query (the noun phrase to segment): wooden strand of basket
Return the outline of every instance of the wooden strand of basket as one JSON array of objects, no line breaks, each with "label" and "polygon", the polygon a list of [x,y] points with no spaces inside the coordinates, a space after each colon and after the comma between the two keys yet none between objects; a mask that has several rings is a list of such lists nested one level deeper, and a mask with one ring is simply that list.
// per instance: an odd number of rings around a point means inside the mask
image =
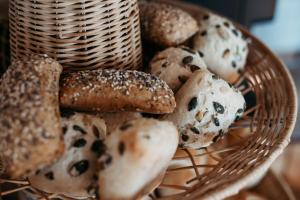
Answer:
[{"label": "wooden strand of basket", "polygon": [[[246,78],[249,73],[250,72],[244,71],[243,71],[241,75],[239,77],[235,82],[233,85],[238,88],[243,82]],[[250,65],[245,66],[248,68],[251,68],[256,66],[260,64],[262,62],[270,56],[268,54],[261,57],[261,58],[254,63]]]},{"label": "wooden strand of basket", "polygon": [[[11,194],[29,189],[30,190],[35,194],[39,196],[38,200],[47,200],[55,198],[58,198],[66,200],[78,200],[75,198],[69,198],[63,195],[47,193],[37,189],[33,187],[32,186],[29,180],[14,180],[4,179],[0,179],[0,184],[7,183],[21,185],[11,190],[3,191],[3,193],[0,189],[0,199],[1,200],[1,197],[3,197]],[[90,197],[89,200],[97,200],[94,198]]]},{"label": "wooden strand of basket", "polygon": [[[210,154],[214,154],[223,153],[236,150],[236,148],[234,147],[230,147],[232,148],[227,148],[219,150],[209,151],[204,153],[193,155],[194,157],[198,157],[205,156]],[[174,157],[173,160],[184,160],[190,157],[188,156],[177,156],[179,157]]]},{"label": "wooden strand of basket", "polygon": [[29,185],[24,185],[13,189],[2,192],[1,190],[0,195],[1,197],[11,194],[21,191],[23,191],[23,190],[31,188],[32,187],[28,184]]},{"label": "wooden strand of basket", "polygon": [[189,157],[191,161],[195,172],[197,177],[201,176],[200,175],[195,161],[192,155],[188,149],[184,149],[184,150],[187,154]]}]

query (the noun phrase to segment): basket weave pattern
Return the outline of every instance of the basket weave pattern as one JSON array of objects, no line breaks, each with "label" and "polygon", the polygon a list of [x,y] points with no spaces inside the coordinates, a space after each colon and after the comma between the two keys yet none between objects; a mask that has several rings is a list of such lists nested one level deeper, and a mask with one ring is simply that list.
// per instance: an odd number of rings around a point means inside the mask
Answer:
[{"label": "basket weave pattern", "polygon": [[[180,192],[176,195],[159,198],[166,200],[186,200],[203,199],[216,200],[223,199],[236,193],[240,190],[256,183],[266,172],[273,162],[282,152],[289,142],[295,123],[297,115],[297,102],[295,85],[285,65],[262,43],[241,26],[237,25],[246,37],[252,41],[249,45],[249,54],[245,70],[240,78],[234,85],[245,95],[250,93],[255,94],[256,105],[248,108],[241,119],[231,126],[231,130],[240,128],[249,130],[246,138],[240,138],[240,142],[238,145],[225,147],[216,145],[214,149],[205,154],[214,159],[218,163],[213,166],[197,165],[194,161],[196,157],[201,155],[191,156],[188,152],[186,156],[178,159],[186,159],[190,160],[190,165],[178,168],[174,170],[179,170],[194,169],[194,178],[190,179],[187,183],[193,183],[193,186],[167,185],[161,185],[161,187],[174,188]],[[185,9],[196,17],[199,13],[203,13],[203,8],[193,6],[175,1],[165,0],[156,0],[162,2],[166,2]],[[199,169],[204,167],[211,169],[207,172],[200,174]]]},{"label": "basket weave pattern", "polygon": [[139,68],[141,64],[141,47],[140,34],[139,13],[137,0],[54,0],[30,0],[26,1],[20,0],[10,0],[10,8],[9,12],[10,24],[10,34],[11,52],[12,60],[31,53],[45,53],[59,61],[64,67],[64,69],[79,69],[102,68],[135,69]]}]

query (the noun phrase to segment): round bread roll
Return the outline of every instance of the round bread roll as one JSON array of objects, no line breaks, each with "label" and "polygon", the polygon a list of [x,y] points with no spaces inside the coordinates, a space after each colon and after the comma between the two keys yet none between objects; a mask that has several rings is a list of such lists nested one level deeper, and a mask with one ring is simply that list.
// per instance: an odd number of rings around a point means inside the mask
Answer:
[{"label": "round bread roll", "polygon": [[131,111],[140,111],[159,114],[162,113],[171,113],[174,109],[176,105],[175,99],[172,91],[164,81],[162,81],[156,77],[139,71],[104,69],[99,69],[97,70],[93,70],[73,72],[68,74],[61,79],[60,100],[63,107],[80,110],[104,112]]},{"label": "round bread roll", "polygon": [[139,4],[140,6],[141,20],[142,36],[147,40],[154,43],[159,46],[166,47],[175,46],[180,44],[184,42],[196,33],[198,29],[197,21],[190,15],[186,12],[178,8],[174,7],[170,5],[160,3],[150,2],[141,1]]},{"label": "round bread roll", "polygon": [[100,165],[102,169],[99,173],[99,193],[100,199],[134,199],[150,191],[160,183],[156,180],[159,179],[166,169],[176,150],[178,143],[178,133],[175,126],[169,122],[164,122],[152,119],[140,119],[129,121],[122,125],[111,134],[107,138],[105,142],[107,149],[106,155],[100,158]]},{"label": "round bread roll", "polygon": [[171,47],[163,51],[158,53],[152,60],[150,64],[150,68],[151,74],[155,75],[167,83],[172,90],[176,93],[179,88],[186,82],[189,77],[195,70],[202,69],[206,69],[206,65],[198,53],[186,47],[183,46],[178,48]]},{"label": "round bread roll", "polygon": [[248,54],[248,50],[247,41],[242,34],[231,22],[226,19],[216,15],[212,14],[206,14],[200,21],[200,27],[199,31],[195,36],[193,40],[193,48],[198,51],[198,53],[202,55],[202,57],[206,64],[208,68],[215,73],[225,80],[232,83],[239,77],[239,72],[243,70],[245,65],[246,59]]},{"label": "round bread roll", "polygon": [[241,93],[232,86],[207,70],[199,70],[194,72],[187,82],[183,85],[176,95],[176,100],[178,105],[175,110],[174,113],[164,116],[164,119],[172,121],[178,127],[180,135],[180,141],[179,143],[180,147],[185,147],[198,148],[205,147],[216,141],[226,133],[230,125],[243,114],[245,107],[245,101]]},{"label": "round bread roll", "polygon": [[19,178],[35,172],[38,169],[50,164],[60,157],[64,149],[64,144],[62,138],[62,129],[60,123],[59,104],[58,100],[59,84],[59,78],[63,67],[57,62],[45,55],[32,55],[15,61],[11,65],[3,76],[0,81],[0,157],[2,157],[5,165],[7,175],[12,178]]},{"label": "round bread roll", "polygon": [[30,177],[29,179],[33,187],[37,188],[48,193],[53,193],[67,196],[68,197],[80,199],[85,199],[91,197],[94,190],[94,185],[97,180],[96,165],[98,157],[103,153],[104,147],[103,141],[106,135],[106,126],[104,120],[96,116],[77,113],[66,113],[62,119],[62,123],[64,132],[64,140],[66,147],[64,154],[56,163],[37,172],[36,175]]},{"label": "round bread roll", "polygon": [[107,127],[107,134],[109,135],[111,133],[118,127],[124,123],[131,120],[138,119],[142,117],[141,113],[137,112],[117,112],[113,113],[100,113],[99,116],[104,119],[105,122]]}]

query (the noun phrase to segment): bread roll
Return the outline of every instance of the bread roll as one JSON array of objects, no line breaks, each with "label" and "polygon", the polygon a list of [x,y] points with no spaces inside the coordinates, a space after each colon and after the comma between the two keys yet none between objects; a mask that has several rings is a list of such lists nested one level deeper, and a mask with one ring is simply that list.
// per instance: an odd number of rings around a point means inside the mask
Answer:
[{"label": "bread roll", "polygon": [[60,120],[58,96],[59,90],[59,79],[62,69],[61,65],[49,57],[42,55],[32,55],[15,61],[12,64],[3,76],[1,80],[0,91],[0,151],[5,163],[7,175],[13,178],[27,175],[43,167],[52,163],[59,158],[63,151],[64,147],[62,136],[62,130]]},{"label": "bread roll", "polygon": [[110,200],[115,199],[135,199],[140,195],[142,196],[146,193],[150,192],[159,184],[162,177],[161,176],[165,171],[175,152],[178,144],[178,134],[175,126],[169,122],[163,122],[152,119],[137,119],[123,124],[110,135],[105,142],[107,149],[106,155],[105,155],[100,158],[100,165],[102,168],[99,173],[99,193],[100,199]]},{"label": "bread roll", "polygon": [[103,142],[106,136],[106,129],[105,122],[99,117],[91,115],[78,113],[74,113],[70,115],[64,115],[62,122],[64,133],[64,140],[66,147],[64,154],[59,160],[52,165],[41,170],[35,175],[29,178],[32,186],[48,193],[53,193],[67,196],[68,197],[79,199],[85,199],[94,196],[93,191],[95,192],[94,185],[97,180],[97,171],[96,167],[97,160],[103,150]]},{"label": "bread roll", "polygon": [[241,93],[235,88],[215,75],[204,69],[195,71],[189,79],[176,94],[176,100],[178,105],[173,113],[165,116],[163,119],[172,121],[178,127],[180,135],[180,146],[183,147],[197,148],[206,147],[224,136],[230,126],[234,121],[242,116],[245,108],[245,100]]},{"label": "bread roll", "polygon": [[139,111],[153,113],[169,113],[173,111],[176,105],[174,96],[172,91],[163,80],[162,81],[156,77],[139,71],[98,69],[99,70],[73,72],[64,76],[61,81],[60,97],[61,105],[64,107],[80,110],[103,112],[132,111]]},{"label": "bread roll", "polygon": [[170,88],[176,93],[180,87],[184,84],[194,71],[201,69],[206,69],[206,65],[198,53],[187,47],[182,46],[177,48],[171,47],[161,52],[157,53],[150,63],[150,68],[151,74],[155,75],[167,83]]},{"label": "bread roll", "polygon": [[207,14],[202,17],[199,21],[200,25],[200,29],[193,39],[193,49],[197,51],[201,55],[207,66],[211,71],[215,73],[228,82],[233,83],[240,75],[240,74],[244,69],[248,53],[248,42],[239,29],[232,24],[229,20],[214,14]]},{"label": "bread roll", "polygon": [[150,2],[151,3],[141,1],[140,4],[141,20],[142,36],[147,40],[154,43],[159,46],[166,47],[175,46],[180,44],[184,42],[197,32],[198,26],[196,20],[188,13],[180,9],[170,5],[160,3]]}]

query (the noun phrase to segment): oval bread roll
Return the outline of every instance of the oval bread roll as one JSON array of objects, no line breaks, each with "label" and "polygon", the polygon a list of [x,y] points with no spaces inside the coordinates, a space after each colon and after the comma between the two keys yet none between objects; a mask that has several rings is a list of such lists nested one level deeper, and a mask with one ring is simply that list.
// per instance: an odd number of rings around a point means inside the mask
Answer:
[{"label": "oval bread roll", "polygon": [[194,71],[201,69],[206,69],[206,65],[197,52],[192,50],[187,47],[182,46],[177,48],[171,47],[167,49],[156,54],[150,63],[150,68],[151,74],[155,75],[167,83],[172,90],[176,93],[180,87],[184,84]]},{"label": "oval bread roll", "polygon": [[240,30],[235,27],[232,22],[222,17],[218,16],[214,14],[207,14],[199,21],[200,25],[200,29],[193,39],[193,48],[201,55],[207,66],[209,70],[220,76],[223,79],[231,83],[237,80],[244,68],[246,61],[248,53],[248,41],[243,35]]},{"label": "oval bread roll", "polygon": [[176,46],[184,42],[197,32],[198,28],[197,21],[188,13],[180,9],[170,5],[160,3],[150,2],[145,2],[141,1],[139,4],[141,15],[141,20],[142,36],[147,40],[159,46],[164,47]]},{"label": "oval bread roll", "polygon": [[106,134],[106,129],[105,122],[99,117],[91,115],[78,113],[69,113],[62,118],[62,122],[64,133],[64,140],[66,147],[64,154],[59,160],[52,165],[41,170],[35,175],[29,178],[30,182],[32,186],[48,193],[53,193],[67,196],[72,198],[85,199],[93,196],[94,185],[97,179],[96,167],[97,159],[101,154],[103,144]]},{"label": "oval bread roll", "polygon": [[169,113],[173,111],[176,105],[175,99],[172,91],[165,82],[152,75],[137,71],[126,70],[98,69],[100,70],[74,72],[67,74],[61,79],[60,100],[63,107],[81,110],[103,112],[130,111],[139,111],[151,113]]},{"label": "oval bread roll", "polygon": [[195,71],[189,79],[176,94],[176,100],[178,105],[175,110],[174,113],[164,116],[163,119],[171,121],[178,127],[180,135],[180,142],[179,146],[182,147],[198,148],[205,147],[216,141],[226,133],[229,127],[234,121],[242,116],[245,108],[245,99],[239,91],[231,85],[217,76],[204,69],[202,70]]},{"label": "oval bread roll", "polygon": [[152,119],[139,119],[127,122],[122,125],[109,136],[105,142],[107,149],[106,155],[100,158],[100,165],[102,169],[99,173],[99,193],[100,199],[134,199],[139,195],[143,195],[144,189],[150,187],[150,191],[159,184],[156,179],[165,171],[175,152],[178,144],[178,134],[175,126],[169,122],[163,122]]}]

